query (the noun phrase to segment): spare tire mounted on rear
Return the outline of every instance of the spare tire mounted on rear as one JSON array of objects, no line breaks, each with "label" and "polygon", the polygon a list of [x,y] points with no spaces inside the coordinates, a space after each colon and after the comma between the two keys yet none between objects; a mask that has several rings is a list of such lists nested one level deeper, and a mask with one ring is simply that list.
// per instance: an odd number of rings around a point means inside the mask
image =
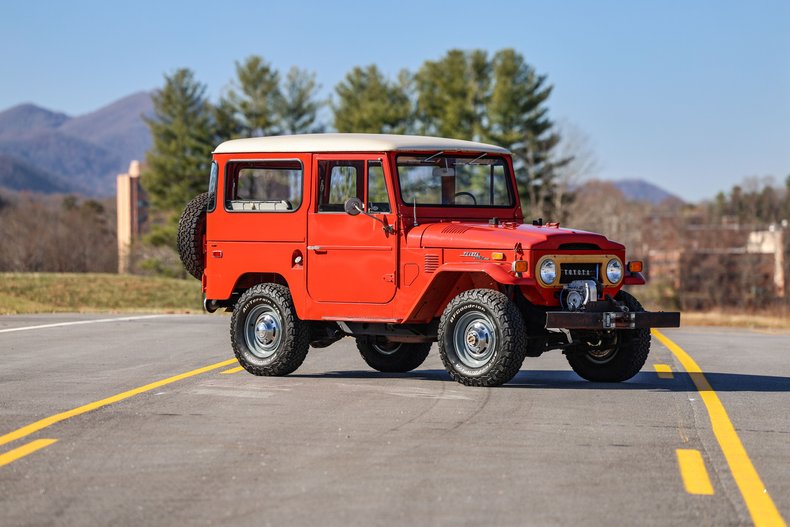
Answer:
[{"label": "spare tire mounted on rear", "polygon": [[180,258],[186,270],[194,277],[201,280],[205,265],[205,240],[207,207],[209,199],[209,193],[202,193],[191,200],[185,207],[178,224],[177,245]]}]

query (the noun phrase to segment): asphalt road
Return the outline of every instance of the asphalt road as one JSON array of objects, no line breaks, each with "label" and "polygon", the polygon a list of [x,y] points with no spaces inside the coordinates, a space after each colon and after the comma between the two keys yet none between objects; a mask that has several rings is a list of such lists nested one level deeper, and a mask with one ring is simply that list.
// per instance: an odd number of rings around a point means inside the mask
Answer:
[{"label": "asphalt road", "polygon": [[[173,316],[72,324],[116,317],[95,315],[0,316],[0,435],[0,525],[311,525],[744,525],[790,519],[790,334],[770,334],[744,330],[688,328],[663,332],[697,362],[714,391],[700,391],[676,355],[654,337],[651,355],[643,371],[629,382],[615,385],[588,383],[574,375],[558,351],[525,361],[522,372],[509,385],[491,389],[465,387],[449,380],[435,351],[421,368],[409,374],[387,375],[368,370],[350,339],[311,353],[296,374],[280,378],[258,378],[244,372],[222,373],[236,365],[216,365],[231,358],[227,316]],[[729,422],[765,492],[754,493],[754,479],[725,429]],[[105,399],[188,371],[192,375],[114,399]],[[687,465],[682,476],[677,451],[692,451],[702,463]],[[671,379],[659,377],[654,365],[665,365],[674,372]],[[727,412],[711,418],[717,400]],[[41,325],[50,326],[18,331],[6,330]],[[196,374],[193,370],[213,365],[213,369]],[[775,510],[764,510],[766,496]],[[104,400],[96,409],[84,405]]]}]

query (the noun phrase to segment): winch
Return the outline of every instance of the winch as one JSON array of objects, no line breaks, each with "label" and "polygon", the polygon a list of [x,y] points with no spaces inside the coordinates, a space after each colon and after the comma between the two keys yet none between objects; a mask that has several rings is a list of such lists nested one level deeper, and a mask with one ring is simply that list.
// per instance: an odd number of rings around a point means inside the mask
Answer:
[{"label": "winch", "polygon": [[569,311],[580,311],[588,302],[595,302],[598,298],[598,285],[596,281],[592,280],[575,280],[565,285],[560,295],[560,301],[563,308]]}]

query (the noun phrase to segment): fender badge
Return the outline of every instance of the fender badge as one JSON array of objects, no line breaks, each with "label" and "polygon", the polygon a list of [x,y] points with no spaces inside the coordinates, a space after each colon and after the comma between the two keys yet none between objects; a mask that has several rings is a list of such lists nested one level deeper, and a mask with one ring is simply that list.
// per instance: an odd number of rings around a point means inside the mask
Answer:
[{"label": "fender badge", "polygon": [[466,251],[461,254],[462,257],[469,257],[474,258],[478,260],[490,260],[490,258],[482,256],[479,252],[467,251]]}]

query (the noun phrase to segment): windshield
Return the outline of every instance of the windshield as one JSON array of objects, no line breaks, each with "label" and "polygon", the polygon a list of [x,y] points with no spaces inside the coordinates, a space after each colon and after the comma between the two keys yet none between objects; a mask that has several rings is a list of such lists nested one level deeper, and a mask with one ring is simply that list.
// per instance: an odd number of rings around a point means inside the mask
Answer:
[{"label": "windshield", "polygon": [[507,162],[504,158],[480,154],[446,156],[441,153],[430,155],[402,155],[397,157],[397,166],[401,197],[408,204],[414,203],[418,206],[487,207],[512,207],[514,202]]}]

